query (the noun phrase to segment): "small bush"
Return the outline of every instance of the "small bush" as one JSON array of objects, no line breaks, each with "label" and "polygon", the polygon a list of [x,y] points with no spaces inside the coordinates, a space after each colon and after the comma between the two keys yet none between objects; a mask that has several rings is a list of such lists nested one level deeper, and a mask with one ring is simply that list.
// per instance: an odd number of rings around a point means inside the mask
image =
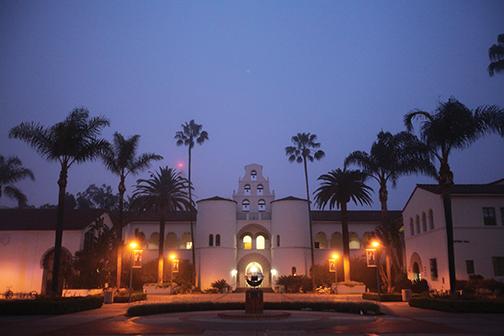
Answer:
[{"label": "small bush", "polygon": [[302,276],[289,275],[285,275],[279,277],[277,281],[277,285],[283,285],[286,292],[291,293],[307,292],[312,290],[312,285],[310,277]]},{"label": "small bush", "polygon": [[413,297],[409,302],[409,306],[420,308],[430,309],[448,312],[469,313],[504,313],[504,301],[500,300],[486,300],[482,299],[476,300],[459,299],[447,298],[414,297]]},{"label": "small bush", "polygon": [[231,286],[227,283],[225,279],[221,279],[216,281],[211,284],[211,287],[215,289],[219,292],[222,293],[231,288]]},{"label": "small bush", "polygon": [[85,310],[96,309],[101,307],[103,303],[103,296],[93,296],[91,297],[83,297],[61,298],[52,299],[46,298],[39,298],[32,300],[5,300],[0,301],[0,315],[43,315],[64,314],[77,312]]},{"label": "small bush", "polygon": [[[380,310],[378,304],[367,302],[264,302],[264,309],[269,310],[302,310],[325,311],[361,314],[379,314]],[[140,316],[156,314],[197,311],[228,310],[245,310],[245,303],[237,302],[201,302],[199,303],[173,303],[153,304],[139,305],[128,308],[127,316]]]},{"label": "small bush", "polygon": [[369,293],[362,293],[362,298],[366,300],[370,300],[384,302],[393,302],[402,301],[402,295],[398,293],[385,294]]},{"label": "small bush", "polygon": [[428,282],[424,279],[420,279],[422,280],[414,280],[412,283],[411,289],[413,293],[424,293],[429,291],[429,287]]},{"label": "small bush", "polygon": [[404,277],[398,281],[396,287],[398,290],[407,289],[412,289],[413,284],[411,283],[413,282],[406,277]]},{"label": "small bush", "polygon": [[142,292],[133,292],[131,295],[131,302],[130,300],[130,296],[128,292],[124,293],[125,292],[120,292],[118,295],[114,296],[114,303],[125,303],[138,301],[142,301],[147,299],[147,294],[146,294]]}]

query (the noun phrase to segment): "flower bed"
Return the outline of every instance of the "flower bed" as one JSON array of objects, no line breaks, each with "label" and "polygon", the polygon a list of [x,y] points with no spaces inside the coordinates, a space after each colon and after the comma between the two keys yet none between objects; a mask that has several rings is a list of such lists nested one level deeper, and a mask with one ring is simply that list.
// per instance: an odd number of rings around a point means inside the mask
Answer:
[{"label": "flower bed", "polygon": [[475,300],[444,298],[416,297],[418,298],[412,297],[408,304],[413,307],[437,310],[449,312],[468,313],[504,313],[504,300],[473,299]]},{"label": "flower bed", "polygon": [[82,297],[60,298],[53,299],[45,298],[39,298],[31,300],[5,300],[0,301],[0,315],[45,315],[64,314],[99,308],[103,305],[103,296],[92,296],[90,297]]}]

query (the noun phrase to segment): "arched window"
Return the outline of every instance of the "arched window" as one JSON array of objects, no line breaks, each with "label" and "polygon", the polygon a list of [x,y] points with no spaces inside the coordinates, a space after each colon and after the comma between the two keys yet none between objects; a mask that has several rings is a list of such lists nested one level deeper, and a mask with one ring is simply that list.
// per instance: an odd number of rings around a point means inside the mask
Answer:
[{"label": "arched window", "polygon": [[315,237],[314,242],[314,248],[319,249],[326,249],[327,247],[327,241],[326,234],[323,232],[318,232]]},{"label": "arched window", "polygon": [[209,246],[214,246],[214,238],[213,234],[210,234],[209,237]]},{"label": "arched window", "polygon": [[181,237],[179,246],[180,246],[181,249],[191,249],[192,247],[191,236],[190,232],[184,232]]},{"label": "arched window", "polygon": [[257,172],[254,170],[252,170],[251,173],[251,179],[252,181],[256,181],[257,177]]},{"label": "arched window", "polygon": [[349,243],[349,247],[351,250],[355,250],[360,249],[360,243],[359,238],[357,234],[353,232],[351,232],[350,235]]},{"label": "arched window", "polygon": [[149,248],[155,249],[158,248],[159,242],[159,237],[160,237],[158,232],[155,232],[151,234],[149,240]]},{"label": "arched window", "polygon": [[176,249],[178,244],[177,236],[174,232],[170,232],[166,234],[166,248]]},{"label": "arched window", "polygon": [[260,250],[264,250],[265,248],[265,237],[261,235],[258,235],[256,238],[256,249]]},{"label": "arched window", "polygon": [[426,216],[425,212],[422,212],[422,228],[423,232],[426,232],[427,230],[427,223]]},{"label": "arched window", "polygon": [[221,244],[221,239],[220,234],[216,234],[215,239],[215,246],[220,246]]},{"label": "arched window", "polygon": [[250,201],[247,199],[246,199],[242,201],[242,211],[249,211],[250,209]]},{"label": "arched window", "polygon": [[249,235],[245,235],[243,238],[243,249],[248,250],[252,249],[252,237]]},{"label": "arched window", "polygon": [[418,235],[421,231],[420,230],[420,216],[418,215],[416,215],[416,232]]},{"label": "arched window", "polygon": [[343,245],[342,240],[342,234],[339,232],[334,232],[331,236],[331,242],[330,240],[331,248],[339,250],[342,250]]},{"label": "arched window", "polygon": [[251,190],[251,186],[248,184],[247,183],[244,187],[244,194],[246,195],[250,195]]},{"label": "arched window", "polygon": [[430,208],[428,213],[429,219],[429,229],[434,229],[434,223],[433,210],[431,209]]},{"label": "arched window", "polygon": [[258,201],[258,210],[261,211],[265,211],[266,209],[266,203],[264,199],[262,199]]},{"label": "arched window", "polygon": [[280,235],[276,235],[276,246],[279,247],[280,247]]},{"label": "arched window", "polygon": [[262,184],[259,184],[257,187],[257,195],[263,195],[263,192],[264,188]]},{"label": "arched window", "polygon": [[410,218],[410,232],[411,236],[414,236],[415,234],[414,225],[413,218]]}]

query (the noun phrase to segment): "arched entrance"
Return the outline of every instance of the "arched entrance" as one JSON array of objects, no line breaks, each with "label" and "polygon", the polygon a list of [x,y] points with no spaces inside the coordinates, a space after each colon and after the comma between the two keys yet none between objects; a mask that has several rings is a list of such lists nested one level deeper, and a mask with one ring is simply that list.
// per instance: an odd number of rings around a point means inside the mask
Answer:
[{"label": "arched entrance", "polygon": [[422,276],[422,262],[420,256],[416,252],[411,255],[410,260],[410,270],[412,277],[413,280],[421,280]]},{"label": "arched entrance", "polygon": [[[51,287],[51,283],[53,275],[54,247],[45,252],[41,259],[41,264],[43,271],[41,293],[43,295],[47,294]],[[59,282],[60,288],[65,288],[65,282],[69,277],[71,273],[72,269],[72,256],[70,252],[66,248],[62,247],[61,258],[61,262]]]},{"label": "arched entrance", "polygon": [[252,273],[260,272],[263,274],[264,278],[263,282],[260,287],[266,288],[271,287],[271,269],[270,262],[262,255],[256,253],[252,253],[245,256],[238,262],[237,269],[238,272],[237,277],[237,287],[240,288],[248,287],[246,280],[246,275]]}]

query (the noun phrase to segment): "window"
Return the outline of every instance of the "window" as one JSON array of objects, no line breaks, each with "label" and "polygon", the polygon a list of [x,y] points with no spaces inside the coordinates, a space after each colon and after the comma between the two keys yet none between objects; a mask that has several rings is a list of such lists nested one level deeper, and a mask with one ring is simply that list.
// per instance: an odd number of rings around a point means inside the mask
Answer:
[{"label": "window", "polygon": [[429,223],[429,228],[430,230],[434,229],[434,225],[433,210],[431,209],[429,209],[429,213],[428,217]]},{"label": "window", "polygon": [[433,258],[429,260],[430,262],[430,270],[431,278],[434,282],[435,281],[438,279],[438,275],[437,260],[434,258]]},{"label": "window", "polygon": [[252,249],[252,237],[249,235],[245,235],[243,238],[243,249],[248,250]]},{"label": "window", "polygon": [[327,241],[326,234],[323,232],[319,232],[315,235],[314,244],[314,248],[319,249],[326,249],[327,247]]},{"label": "window", "polygon": [[294,265],[291,269],[291,273],[294,277],[295,276],[297,275],[297,271],[295,266]]},{"label": "window", "polygon": [[256,249],[260,250],[264,250],[265,248],[265,240],[264,236],[260,235],[256,237]]},{"label": "window", "polygon": [[257,172],[254,170],[252,170],[251,173],[251,179],[252,181],[256,181],[257,177]]},{"label": "window", "polygon": [[251,190],[251,186],[248,184],[247,183],[244,187],[244,194],[246,195],[250,195]]},{"label": "window", "polygon": [[180,246],[181,249],[191,249],[192,245],[190,232],[184,232],[181,237],[179,246]]},{"label": "window", "polygon": [[215,246],[220,246],[221,244],[221,239],[220,234],[216,234],[215,239]]},{"label": "window", "polygon": [[250,201],[246,199],[242,201],[242,211],[249,211],[250,209]]},{"label": "window", "polygon": [[414,226],[413,218],[410,218],[410,232],[411,236],[414,236],[415,235]]},{"label": "window", "polygon": [[351,231],[349,241],[349,246],[350,250],[356,250],[360,249],[360,243],[359,238],[357,234]]},{"label": "window", "polygon": [[332,249],[341,250],[342,250],[343,245],[342,240],[342,234],[339,232],[334,232],[331,236],[330,246]]},{"label": "window", "polygon": [[210,234],[209,237],[209,246],[214,246],[214,238],[213,234]]},{"label": "window", "polygon": [[494,275],[497,276],[504,276],[504,257],[500,256],[498,257],[492,257],[492,261],[494,270]]},{"label": "window", "polygon": [[466,265],[466,269],[467,273],[468,274],[470,275],[475,273],[474,260],[465,260]]},{"label": "window", "polygon": [[176,233],[172,232],[170,232],[166,234],[165,243],[166,248],[172,249],[176,249],[178,246],[178,241]]},{"label": "window", "polygon": [[262,184],[259,184],[257,187],[257,195],[263,195],[263,189],[264,189]]},{"label": "window", "polygon": [[279,247],[280,245],[280,235],[276,235],[276,246]]},{"label": "window", "polygon": [[493,207],[483,207],[483,215],[484,225],[496,225],[496,217],[495,208]]},{"label": "window", "polygon": [[261,211],[265,211],[266,209],[266,203],[264,199],[262,199],[258,201],[258,210]]},{"label": "window", "polygon": [[158,248],[159,240],[160,237],[158,232],[155,232],[151,234],[150,238],[148,244],[149,242],[149,248]]},{"label": "window", "polygon": [[427,224],[426,215],[424,211],[422,214],[422,228],[423,232],[426,232],[427,230]]},{"label": "window", "polygon": [[420,219],[419,215],[416,215],[416,232],[418,235],[421,231],[420,230]]}]

